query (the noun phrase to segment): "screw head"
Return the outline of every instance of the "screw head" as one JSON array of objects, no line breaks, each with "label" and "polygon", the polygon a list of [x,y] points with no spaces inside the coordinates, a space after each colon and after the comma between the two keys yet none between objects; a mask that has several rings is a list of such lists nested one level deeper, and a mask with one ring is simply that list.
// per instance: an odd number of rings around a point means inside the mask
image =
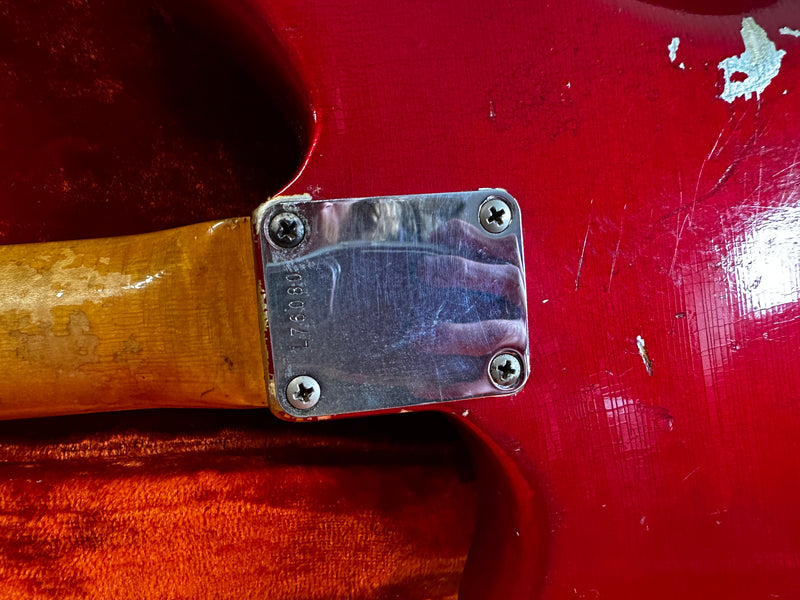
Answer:
[{"label": "screw head", "polygon": [[282,248],[292,248],[297,246],[304,240],[306,233],[305,223],[297,213],[287,212],[281,212],[274,215],[270,220],[267,228],[269,237],[274,244]]},{"label": "screw head", "polygon": [[308,410],[317,404],[320,398],[321,392],[319,383],[312,377],[303,375],[295,377],[287,384],[286,394],[288,402],[294,407],[300,410]]},{"label": "screw head", "polygon": [[502,390],[511,390],[515,388],[522,379],[523,370],[521,357],[518,353],[510,351],[501,351],[492,358],[489,365],[489,375],[492,382],[496,387]]},{"label": "screw head", "polygon": [[479,209],[479,220],[481,225],[487,232],[495,234],[505,231],[511,223],[512,219],[512,212],[510,207],[506,201],[497,196],[489,196],[481,205]]}]

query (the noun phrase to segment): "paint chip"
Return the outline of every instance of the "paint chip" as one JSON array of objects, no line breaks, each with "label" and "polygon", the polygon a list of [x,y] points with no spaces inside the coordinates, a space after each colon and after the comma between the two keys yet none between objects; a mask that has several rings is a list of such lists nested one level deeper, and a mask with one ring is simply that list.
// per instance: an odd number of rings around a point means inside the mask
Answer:
[{"label": "paint chip", "polygon": [[674,63],[677,57],[677,51],[681,40],[677,37],[673,37],[668,47],[669,55],[670,62]]},{"label": "paint chip", "polygon": [[780,28],[779,33],[783,35],[789,35],[795,37],[800,38],[800,30],[794,29],[787,27],[784,27]]},{"label": "paint chip", "polygon": [[649,376],[653,376],[653,363],[649,356],[644,340],[641,335],[637,335],[636,340],[637,347],[640,357],[641,357],[647,372]]},{"label": "paint chip", "polygon": [[646,516],[642,516],[639,523],[643,528],[644,526],[645,531],[648,532],[650,531],[650,528],[648,524],[647,525],[647,520]]},{"label": "paint chip", "polygon": [[[723,60],[718,64],[718,68],[724,71],[725,86],[720,98],[731,104],[735,98],[740,96],[747,100],[752,98],[754,93],[759,99],[761,94],[780,70],[781,61],[786,52],[782,50],[778,50],[762,28],[751,17],[747,17],[742,20],[741,35],[744,43],[745,49],[741,55],[729,57]],[[745,74],[744,80],[738,75],[734,81],[734,75]]]}]

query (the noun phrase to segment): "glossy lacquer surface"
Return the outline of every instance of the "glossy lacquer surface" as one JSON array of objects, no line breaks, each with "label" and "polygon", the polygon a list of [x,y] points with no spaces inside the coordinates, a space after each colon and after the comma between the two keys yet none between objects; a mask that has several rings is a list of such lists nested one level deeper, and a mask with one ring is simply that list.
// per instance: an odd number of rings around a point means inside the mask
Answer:
[{"label": "glossy lacquer surface", "polygon": [[263,41],[254,35],[250,56],[269,49],[274,34],[309,94],[312,146],[303,169],[286,191],[327,198],[447,191],[496,186],[508,189],[522,204],[533,373],[524,391],[508,399],[464,402],[446,409],[472,433],[491,479],[485,484],[481,520],[461,589],[462,597],[523,598],[791,598],[800,595],[800,419],[798,347],[800,340],[800,215],[797,190],[800,123],[800,11],[796,2],[670,2],[665,6],[632,1],[374,3],[333,1],[263,2],[252,0],[218,7],[233,20],[267,26]]}]

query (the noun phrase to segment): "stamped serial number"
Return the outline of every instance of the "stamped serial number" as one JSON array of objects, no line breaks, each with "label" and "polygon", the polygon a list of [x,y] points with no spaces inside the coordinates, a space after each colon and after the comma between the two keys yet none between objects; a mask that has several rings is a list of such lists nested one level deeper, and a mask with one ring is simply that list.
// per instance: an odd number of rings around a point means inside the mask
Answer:
[{"label": "stamped serial number", "polygon": [[294,350],[308,348],[309,344],[308,336],[309,332],[305,324],[306,318],[305,307],[306,309],[305,298],[307,295],[302,275],[296,272],[286,274],[285,278],[289,285],[286,289],[287,315],[290,327],[289,332],[292,342],[288,348]]}]

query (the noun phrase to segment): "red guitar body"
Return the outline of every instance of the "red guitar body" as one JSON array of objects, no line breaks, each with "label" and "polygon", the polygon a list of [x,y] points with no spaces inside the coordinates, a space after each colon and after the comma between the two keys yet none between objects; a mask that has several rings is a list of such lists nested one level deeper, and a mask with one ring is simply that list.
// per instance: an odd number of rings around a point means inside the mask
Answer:
[{"label": "red guitar body", "polygon": [[[257,80],[276,87],[306,136],[305,160],[284,193],[336,198],[506,188],[522,205],[532,368],[524,390],[511,397],[440,405],[470,441],[478,478],[478,523],[458,596],[464,598],[634,599],[715,598],[800,598],[800,311],[800,11],[796,2],[587,0],[406,3],[327,0],[221,0],[187,8],[203,29],[225,40]],[[739,67],[726,75],[719,63],[738,56]],[[753,91],[731,98],[730,91],[751,85]],[[397,415],[395,426],[404,429],[407,417]]]},{"label": "red guitar body", "polygon": [[[526,389],[510,399],[468,402],[444,408],[474,436],[493,479],[484,483],[478,530],[461,587],[466,598],[711,598],[797,597],[800,592],[800,470],[798,446],[800,369],[794,355],[800,341],[800,216],[797,187],[800,128],[800,40],[778,29],[800,27],[798,4],[784,1],[765,7],[686,2],[672,8],[625,0],[616,2],[379,4],[330,2],[243,3],[249,22],[265,22],[295,65],[313,107],[312,144],[302,171],[286,191],[330,198],[504,187],[522,203],[532,365]],[[743,54],[743,15],[751,16],[785,54],[779,72],[759,97],[725,99],[721,60]],[[668,47],[676,36],[681,41],[671,62]]]},{"label": "red guitar body", "polygon": [[[461,587],[466,598],[711,598],[797,597],[800,592],[800,402],[800,368],[794,356],[800,342],[800,220],[797,189],[800,130],[800,40],[779,30],[800,28],[800,11],[794,1],[770,4],[687,2],[668,8],[631,0],[591,2],[347,3],[337,2],[245,2],[230,14],[243,22],[267,24],[299,75],[313,108],[312,143],[304,166],[287,191],[331,198],[504,187],[522,204],[532,363],[530,379],[524,391],[506,400],[475,401],[443,407],[475,437],[495,478],[484,483],[478,530]],[[760,96],[725,101],[721,60],[744,53],[743,16],[749,14],[785,54],[778,73]],[[680,42],[673,62],[667,48],[676,36]]]}]

